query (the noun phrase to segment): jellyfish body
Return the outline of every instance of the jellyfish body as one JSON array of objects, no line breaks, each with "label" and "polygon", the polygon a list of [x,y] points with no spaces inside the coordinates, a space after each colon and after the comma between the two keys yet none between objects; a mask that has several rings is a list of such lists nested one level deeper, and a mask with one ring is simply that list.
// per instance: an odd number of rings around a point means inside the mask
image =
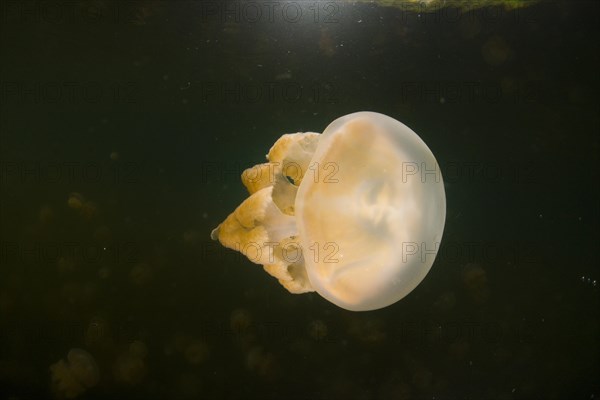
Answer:
[{"label": "jellyfish body", "polygon": [[53,384],[56,393],[59,398],[65,398],[69,399],[78,397],[88,389],[96,385],[99,380],[99,374],[98,367],[93,357],[87,351],[73,347],[69,352],[67,356],[67,361],[61,360],[50,366]]},{"label": "jellyfish body", "polygon": [[267,156],[269,162],[244,171],[241,179],[251,194],[211,235],[225,246],[241,252],[254,262],[260,264],[293,294],[316,291],[327,300],[345,309],[356,311],[374,310],[393,304],[408,294],[424,279],[435,259],[443,233],[446,206],[442,175],[435,157],[423,141],[409,128],[393,118],[375,112],[359,112],[339,118],[330,124],[321,135],[314,133],[284,134],[274,145]]},{"label": "jellyfish body", "polygon": [[126,351],[118,356],[113,366],[113,371],[115,379],[117,382],[129,385],[136,385],[143,381],[146,375],[147,371],[145,360],[148,350],[144,342],[137,340],[131,343]]}]

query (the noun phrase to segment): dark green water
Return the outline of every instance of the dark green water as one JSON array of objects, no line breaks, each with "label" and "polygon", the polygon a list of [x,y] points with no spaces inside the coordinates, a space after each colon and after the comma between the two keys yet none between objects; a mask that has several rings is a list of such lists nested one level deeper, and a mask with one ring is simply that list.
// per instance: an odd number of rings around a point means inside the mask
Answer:
[{"label": "dark green water", "polygon": [[[100,380],[77,398],[98,399],[596,399],[600,394],[598,251],[599,235],[599,7],[594,1],[545,2],[511,12],[498,7],[473,10],[439,9],[419,14],[396,8],[338,2],[275,2],[273,15],[251,13],[260,2],[222,4],[204,1],[66,2],[25,2],[2,5],[0,144],[0,399],[49,399],[66,394],[52,383],[50,368],[75,348],[85,349],[96,361]],[[209,240],[209,234],[247,195],[238,177],[244,169],[261,162],[273,142],[285,132],[321,131],[337,117],[363,109],[385,113],[410,126],[428,144],[440,164],[446,181],[447,221],[439,256],[428,276],[408,297],[387,308],[360,314],[342,310],[315,294],[291,295],[257,265]]]}]

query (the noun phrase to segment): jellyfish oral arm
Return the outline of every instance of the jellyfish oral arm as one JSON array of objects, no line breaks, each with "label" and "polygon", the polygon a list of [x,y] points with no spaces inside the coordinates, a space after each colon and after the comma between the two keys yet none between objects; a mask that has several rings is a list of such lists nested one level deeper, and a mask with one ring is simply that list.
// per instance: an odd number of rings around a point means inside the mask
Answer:
[{"label": "jellyfish oral arm", "polygon": [[242,253],[252,262],[263,265],[265,271],[277,279],[288,291],[295,294],[314,291],[307,276],[299,243],[297,239],[297,225],[295,215],[295,200],[298,186],[303,179],[303,175],[317,146],[319,134],[309,132],[283,135],[273,146],[266,157],[269,162],[247,169],[242,175],[242,181],[251,195],[211,233],[212,239],[220,241],[222,245]]}]

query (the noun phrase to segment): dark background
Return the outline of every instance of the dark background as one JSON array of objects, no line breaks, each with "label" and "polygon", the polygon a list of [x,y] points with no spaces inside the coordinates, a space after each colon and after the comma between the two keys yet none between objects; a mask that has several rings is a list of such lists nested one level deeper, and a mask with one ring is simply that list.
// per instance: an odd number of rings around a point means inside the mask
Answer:
[{"label": "dark background", "polygon": [[[412,11],[402,2],[393,7],[335,2],[276,2],[273,15],[257,15],[244,3],[135,1],[6,2],[2,7],[1,58],[0,399],[39,399],[62,395],[49,370],[73,348],[84,348],[97,362],[101,380],[80,398],[167,399],[591,399],[600,396],[598,255],[599,7],[595,1],[543,2],[515,10],[498,7]],[[447,221],[439,256],[427,278],[405,299],[383,310],[361,313],[344,311],[314,294],[291,295],[257,265],[209,240],[209,234],[247,195],[238,177],[244,169],[262,161],[269,148],[284,132],[321,131],[337,117],[363,109],[385,113],[410,126],[430,146],[442,169],[446,183]]]}]

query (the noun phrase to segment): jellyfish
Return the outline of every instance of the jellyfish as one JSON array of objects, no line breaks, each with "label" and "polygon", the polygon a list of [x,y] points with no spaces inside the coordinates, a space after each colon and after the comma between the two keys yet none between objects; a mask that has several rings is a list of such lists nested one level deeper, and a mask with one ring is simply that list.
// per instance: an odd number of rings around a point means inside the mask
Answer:
[{"label": "jellyfish", "polygon": [[113,372],[116,382],[132,385],[136,385],[143,381],[146,375],[147,371],[145,360],[148,352],[147,347],[142,341],[136,340],[131,343],[126,351],[118,356],[113,366]]},{"label": "jellyfish", "polygon": [[95,386],[99,380],[99,374],[98,367],[93,357],[87,351],[73,347],[69,352],[67,356],[67,361],[61,360],[50,366],[52,378],[53,386],[58,397],[70,399],[78,397],[88,389]]},{"label": "jellyfish", "polygon": [[308,327],[308,333],[310,337],[316,341],[321,341],[325,339],[328,334],[328,328],[326,324],[321,320],[313,320]]},{"label": "jellyfish", "polygon": [[67,203],[69,207],[73,209],[78,211],[80,215],[87,219],[92,219],[97,213],[97,207],[95,203],[91,201],[86,201],[84,196],[81,194],[76,192],[72,192],[69,196]]},{"label": "jellyfish", "polygon": [[295,294],[315,291],[324,298],[342,308],[353,311],[366,311],[387,307],[409,294],[427,275],[436,257],[444,228],[446,209],[443,180],[438,163],[430,150],[417,134],[400,122],[388,116],[373,112],[358,112],[335,119],[321,134],[312,132],[285,134],[275,142],[266,157],[268,162],[257,165],[244,171],[241,178],[250,195],[211,233],[211,237],[226,247],[239,251],[254,263],[259,264],[287,290]]},{"label": "jellyfish", "polygon": [[230,320],[230,324],[231,332],[236,335],[241,335],[248,332],[252,324],[252,314],[246,309],[241,308],[235,310],[231,313]]}]

